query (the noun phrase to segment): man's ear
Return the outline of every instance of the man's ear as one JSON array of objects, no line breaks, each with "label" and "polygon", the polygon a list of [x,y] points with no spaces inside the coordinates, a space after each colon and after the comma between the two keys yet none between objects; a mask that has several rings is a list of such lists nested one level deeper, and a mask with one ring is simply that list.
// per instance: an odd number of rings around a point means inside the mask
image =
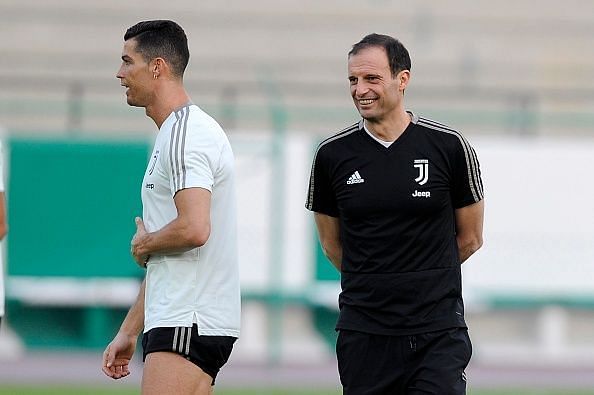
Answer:
[{"label": "man's ear", "polygon": [[408,70],[403,70],[398,73],[397,78],[399,86],[399,90],[404,91],[406,88],[410,80],[410,71]]},{"label": "man's ear", "polygon": [[154,59],[151,62],[151,70],[153,74],[153,78],[156,79],[161,75],[164,70],[165,63],[163,59],[159,57]]}]

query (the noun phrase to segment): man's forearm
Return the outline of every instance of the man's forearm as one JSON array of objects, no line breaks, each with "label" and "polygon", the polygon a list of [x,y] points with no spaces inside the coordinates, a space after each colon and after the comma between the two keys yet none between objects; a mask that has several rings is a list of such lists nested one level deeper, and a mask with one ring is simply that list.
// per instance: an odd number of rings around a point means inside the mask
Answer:
[{"label": "man's forearm", "polygon": [[456,209],[455,213],[456,219],[456,240],[458,248],[460,263],[463,263],[481,247],[483,243],[483,239],[482,235],[483,231],[484,203],[482,199],[481,201],[459,209]]},{"label": "man's forearm", "polygon": [[461,238],[457,238],[458,249],[459,255],[460,263],[463,263],[472,255],[482,246],[482,241],[474,239],[468,240],[462,240]]},{"label": "man's forearm", "polygon": [[139,289],[139,293],[135,302],[131,307],[126,316],[120,327],[119,332],[131,337],[137,337],[143,329],[144,325],[144,311],[145,289],[145,281],[144,279]]},{"label": "man's forearm", "polygon": [[341,271],[342,263],[342,248],[338,246],[336,246],[332,248],[322,247],[323,251],[325,255],[328,259],[339,272]]},{"label": "man's forearm", "polygon": [[135,241],[134,254],[140,256],[148,256],[156,254],[181,253],[204,245],[207,240],[209,231],[202,230],[183,220],[177,218],[160,230],[142,235]]},{"label": "man's forearm", "polygon": [[325,255],[340,273],[342,265],[342,245],[340,239],[340,231],[339,218],[316,212],[314,216],[321,246]]}]

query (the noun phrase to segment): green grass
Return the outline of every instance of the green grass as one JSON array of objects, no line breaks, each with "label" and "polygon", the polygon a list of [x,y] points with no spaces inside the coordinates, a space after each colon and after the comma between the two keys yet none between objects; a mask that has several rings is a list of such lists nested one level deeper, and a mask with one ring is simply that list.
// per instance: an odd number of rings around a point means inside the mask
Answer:
[{"label": "green grass", "polygon": [[[78,387],[66,386],[44,386],[40,387],[26,386],[0,386],[0,395],[109,395],[139,395],[139,388],[128,388],[124,389],[107,386],[92,388],[82,386]],[[340,395],[341,391],[325,390],[314,390],[260,389],[251,389],[241,390],[221,389],[215,391],[215,395]],[[511,389],[507,390],[469,390],[467,395],[594,395],[594,390],[573,391],[563,390],[518,390]]]}]

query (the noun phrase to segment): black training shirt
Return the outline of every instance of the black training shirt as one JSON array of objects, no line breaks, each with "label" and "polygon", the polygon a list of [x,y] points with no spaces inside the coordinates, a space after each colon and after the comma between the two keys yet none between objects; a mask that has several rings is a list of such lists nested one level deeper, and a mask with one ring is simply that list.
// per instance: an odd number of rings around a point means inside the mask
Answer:
[{"label": "black training shirt", "polygon": [[387,148],[371,137],[364,129],[362,120],[319,144],[313,163],[306,206],[309,210],[339,218],[342,249],[341,293],[339,298],[340,314],[336,329],[347,329],[379,334],[400,335],[419,333],[454,327],[465,327],[461,287],[461,273],[456,240],[454,210],[480,201],[483,197],[479,166],[475,151],[460,133],[440,123],[413,116],[412,121],[402,135]]}]

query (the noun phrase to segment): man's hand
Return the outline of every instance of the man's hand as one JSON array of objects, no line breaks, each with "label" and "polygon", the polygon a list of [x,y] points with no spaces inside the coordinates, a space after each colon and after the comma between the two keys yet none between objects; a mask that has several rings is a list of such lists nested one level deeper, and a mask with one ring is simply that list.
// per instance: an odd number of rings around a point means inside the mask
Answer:
[{"label": "man's hand", "polygon": [[129,365],[131,359],[134,353],[136,346],[136,338],[128,336],[119,332],[109,345],[108,345],[103,354],[102,370],[109,378],[118,379],[128,376],[130,374]]},{"label": "man's hand", "polygon": [[148,233],[145,228],[143,221],[140,217],[135,217],[136,228],[137,226],[136,232],[131,241],[131,254],[138,265],[143,268],[147,268],[146,267],[149,257],[150,256],[143,251],[143,245],[146,240]]}]

